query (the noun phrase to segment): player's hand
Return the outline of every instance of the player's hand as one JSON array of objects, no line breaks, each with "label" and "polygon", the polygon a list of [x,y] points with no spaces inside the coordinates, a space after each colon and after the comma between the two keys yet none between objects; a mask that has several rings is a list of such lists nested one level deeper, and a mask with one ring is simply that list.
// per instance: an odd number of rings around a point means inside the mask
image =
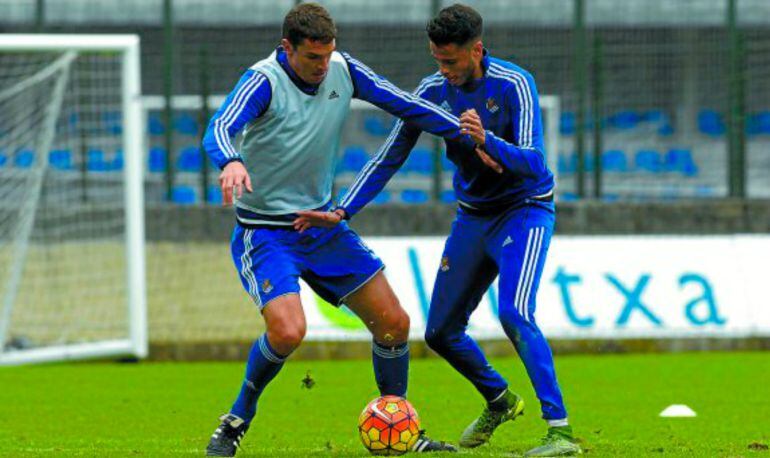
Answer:
[{"label": "player's hand", "polygon": [[338,209],[332,212],[328,211],[300,211],[296,213],[300,216],[293,221],[294,229],[301,233],[313,226],[320,227],[333,227],[339,224],[344,219],[345,215],[344,210]]},{"label": "player's hand", "polygon": [[499,174],[503,174],[503,167],[489,156],[482,148],[476,147],[475,151],[484,164],[489,167],[494,171]]},{"label": "player's hand", "polygon": [[478,114],[474,109],[469,109],[462,113],[460,117],[460,123],[461,133],[470,135],[470,136],[475,143],[481,146],[485,145],[486,136],[484,127]]},{"label": "player's hand", "polygon": [[233,197],[241,198],[244,188],[249,192],[253,191],[249,175],[244,165],[239,161],[234,161],[227,164],[219,176],[219,182],[223,197],[223,205],[228,206],[233,204]]}]

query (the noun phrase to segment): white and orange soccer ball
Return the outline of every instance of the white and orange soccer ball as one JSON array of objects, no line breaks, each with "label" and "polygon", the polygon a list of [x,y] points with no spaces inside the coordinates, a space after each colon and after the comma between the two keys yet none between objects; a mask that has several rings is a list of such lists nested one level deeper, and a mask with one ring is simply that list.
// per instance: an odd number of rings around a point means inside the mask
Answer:
[{"label": "white and orange soccer ball", "polygon": [[396,396],[384,396],[375,399],[368,404],[359,417],[359,435],[364,446],[374,455],[400,455],[405,453],[413,447],[419,436],[419,417],[412,405],[404,398]]}]

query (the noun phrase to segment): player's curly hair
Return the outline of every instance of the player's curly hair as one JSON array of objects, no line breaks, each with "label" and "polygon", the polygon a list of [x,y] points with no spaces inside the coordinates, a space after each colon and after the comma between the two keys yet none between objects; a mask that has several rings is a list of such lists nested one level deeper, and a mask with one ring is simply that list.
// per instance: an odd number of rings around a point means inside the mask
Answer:
[{"label": "player's curly hair", "polygon": [[441,10],[436,17],[430,20],[426,27],[427,34],[432,42],[437,45],[441,46],[452,43],[458,45],[464,45],[481,37],[483,28],[483,23],[481,15],[475,10],[468,6],[460,4],[455,4]]},{"label": "player's curly hair", "polygon": [[302,3],[292,8],[287,14],[284,19],[282,30],[282,37],[286,39],[295,47],[305,39],[316,41],[326,44],[336,38],[337,31],[333,20],[327,10],[322,6],[316,3]]}]

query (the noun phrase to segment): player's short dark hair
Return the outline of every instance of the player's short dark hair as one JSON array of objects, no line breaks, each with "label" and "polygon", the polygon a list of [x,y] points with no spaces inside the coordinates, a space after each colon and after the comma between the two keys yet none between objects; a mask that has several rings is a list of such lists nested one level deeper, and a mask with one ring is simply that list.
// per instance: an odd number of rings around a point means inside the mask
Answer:
[{"label": "player's short dark hair", "polygon": [[337,31],[333,20],[327,10],[322,6],[316,3],[302,3],[292,8],[287,14],[284,19],[282,30],[282,37],[286,39],[295,47],[305,39],[316,41],[326,44],[336,38]]},{"label": "player's short dark hair", "polygon": [[455,4],[441,10],[436,17],[430,20],[427,25],[426,30],[431,41],[437,45],[441,46],[452,43],[458,45],[464,45],[481,37],[483,28],[483,23],[481,15],[475,10],[468,6],[460,4]]}]

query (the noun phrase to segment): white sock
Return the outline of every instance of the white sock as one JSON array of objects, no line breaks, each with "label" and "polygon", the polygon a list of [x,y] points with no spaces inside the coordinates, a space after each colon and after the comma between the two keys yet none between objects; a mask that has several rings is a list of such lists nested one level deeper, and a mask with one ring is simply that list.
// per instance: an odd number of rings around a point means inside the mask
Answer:
[{"label": "white sock", "polygon": [[548,426],[551,427],[559,427],[568,426],[568,420],[566,417],[562,419],[551,419],[547,420]]}]

